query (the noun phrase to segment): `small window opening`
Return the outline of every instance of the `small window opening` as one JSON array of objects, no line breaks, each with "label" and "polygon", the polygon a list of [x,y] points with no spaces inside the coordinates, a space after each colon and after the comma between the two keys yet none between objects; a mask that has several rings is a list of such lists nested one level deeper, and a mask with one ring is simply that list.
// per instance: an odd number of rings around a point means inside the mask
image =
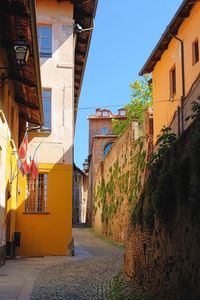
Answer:
[{"label": "small window opening", "polygon": [[192,45],[193,62],[193,66],[194,65],[199,61],[199,48],[198,39],[194,41]]},{"label": "small window opening", "polygon": [[174,66],[170,71],[170,98],[173,98],[176,93],[176,67]]}]

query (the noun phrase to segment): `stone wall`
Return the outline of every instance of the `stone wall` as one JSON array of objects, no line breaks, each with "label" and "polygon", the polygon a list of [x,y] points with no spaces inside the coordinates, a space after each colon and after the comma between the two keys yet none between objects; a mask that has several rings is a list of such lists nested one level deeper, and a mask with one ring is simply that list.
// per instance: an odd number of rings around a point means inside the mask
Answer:
[{"label": "stone wall", "polygon": [[125,270],[132,279],[133,283],[138,285],[158,295],[158,299],[194,300],[200,299],[200,258],[199,254],[200,244],[200,162],[199,154],[200,140],[200,122],[196,122],[190,126],[173,147],[168,155],[160,162],[159,167],[156,171],[150,173],[145,186],[144,195],[136,202],[132,212],[132,222],[129,229],[128,238],[125,244]]}]

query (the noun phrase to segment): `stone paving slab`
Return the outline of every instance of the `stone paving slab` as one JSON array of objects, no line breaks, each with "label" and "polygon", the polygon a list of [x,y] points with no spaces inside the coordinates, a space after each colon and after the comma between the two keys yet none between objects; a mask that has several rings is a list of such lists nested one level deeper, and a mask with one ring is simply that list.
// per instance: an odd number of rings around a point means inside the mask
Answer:
[{"label": "stone paving slab", "polygon": [[75,257],[59,257],[23,258],[19,258],[15,260],[7,260],[5,265],[0,268],[0,300],[30,300],[40,300],[44,299],[49,300],[65,299],[74,300],[84,300],[107,299],[107,289],[112,276],[122,267],[123,250],[108,243],[92,235],[89,229],[83,228],[78,228],[73,231],[75,242]]}]

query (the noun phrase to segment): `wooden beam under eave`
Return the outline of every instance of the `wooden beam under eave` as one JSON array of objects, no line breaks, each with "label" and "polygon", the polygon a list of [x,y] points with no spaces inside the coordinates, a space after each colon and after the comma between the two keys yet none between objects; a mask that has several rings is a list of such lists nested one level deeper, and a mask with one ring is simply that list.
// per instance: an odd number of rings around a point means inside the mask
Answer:
[{"label": "wooden beam under eave", "polygon": [[39,110],[38,106],[36,104],[29,102],[25,101],[25,99],[17,97],[16,96],[15,101],[17,104],[18,104],[26,107],[33,110]]},{"label": "wooden beam under eave", "polygon": [[87,18],[91,18],[92,16],[93,15],[89,12],[79,9],[77,9],[76,14],[77,15],[82,17],[80,18],[86,17]]},{"label": "wooden beam under eave", "polygon": [[23,77],[15,74],[13,73],[9,73],[9,78],[18,82],[22,83],[24,85],[31,87],[36,87],[35,81],[34,83],[33,81]]},{"label": "wooden beam under eave", "polygon": [[32,123],[36,125],[40,125],[40,122],[37,122],[39,121],[34,118],[31,118],[28,116],[29,115],[22,112],[20,112],[20,117],[21,117],[28,122]]},{"label": "wooden beam under eave", "polygon": [[0,14],[1,15],[6,16],[4,15],[10,16],[14,16],[19,17],[24,19],[28,19],[30,18],[29,14],[28,14],[17,9],[11,8],[5,7],[7,8],[1,7]]}]

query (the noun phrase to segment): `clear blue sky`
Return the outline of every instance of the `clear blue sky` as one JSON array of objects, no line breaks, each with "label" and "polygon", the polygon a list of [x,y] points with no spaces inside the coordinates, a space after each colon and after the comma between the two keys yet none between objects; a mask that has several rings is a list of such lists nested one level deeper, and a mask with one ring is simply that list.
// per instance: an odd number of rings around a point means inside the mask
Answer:
[{"label": "clear blue sky", "polygon": [[[82,169],[82,164],[88,153],[88,123],[87,116],[95,113],[95,109],[80,109],[88,107],[101,107],[125,104],[130,102],[130,89],[129,84],[138,78],[138,73],[146,61],[171,19],[182,2],[182,0],[170,0],[166,1],[160,0],[145,0],[141,1],[137,0],[127,0],[123,1],[115,0],[99,0],[92,39],[79,102],[79,107],[76,127],[74,157],[76,165]],[[119,108],[117,107],[110,108],[114,113]]]}]

